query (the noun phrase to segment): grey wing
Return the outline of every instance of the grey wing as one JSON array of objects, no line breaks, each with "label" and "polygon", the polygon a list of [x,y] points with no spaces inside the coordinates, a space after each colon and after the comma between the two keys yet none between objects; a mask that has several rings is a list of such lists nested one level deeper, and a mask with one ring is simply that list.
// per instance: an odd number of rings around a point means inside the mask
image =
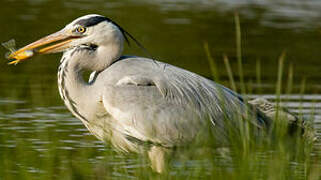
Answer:
[{"label": "grey wing", "polygon": [[103,104],[106,109],[117,121],[117,126],[115,129],[128,137],[132,137],[139,140],[147,142],[151,142],[165,146],[171,146],[176,144],[180,144],[189,140],[196,135],[200,125],[198,122],[196,114],[192,112],[190,108],[176,105],[163,99],[162,95],[158,91],[157,87],[153,86],[140,86],[128,85],[122,84],[124,85],[112,86],[106,86],[105,91],[106,92],[103,97]]},{"label": "grey wing", "polygon": [[118,122],[118,130],[127,136],[135,138],[144,141],[148,141],[166,146],[171,146],[185,143],[193,139],[202,129],[210,124],[219,128],[224,125],[224,120],[240,118],[245,111],[245,105],[235,96],[211,81],[195,74],[170,65],[146,59],[138,58],[132,58],[120,61],[112,65],[107,72],[102,72],[102,77],[107,77],[103,94],[103,104],[105,108]]}]

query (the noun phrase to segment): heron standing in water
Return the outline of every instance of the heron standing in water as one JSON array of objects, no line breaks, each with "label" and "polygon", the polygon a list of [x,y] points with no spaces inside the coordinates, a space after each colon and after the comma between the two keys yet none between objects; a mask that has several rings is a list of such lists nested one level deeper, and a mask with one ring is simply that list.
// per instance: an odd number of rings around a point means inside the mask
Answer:
[{"label": "heron standing in water", "polygon": [[[206,134],[210,127],[211,133],[223,141],[227,132],[225,128],[226,124],[238,126],[242,117],[250,116],[250,122],[258,128],[264,128],[271,122],[251,109],[238,94],[219,84],[186,70],[148,58],[129,56],[122,56],[124,42],[133,37],[126,31],[110,19],[100,15],[93,14],[78,18],[59,31],[43,38],[12,53],[9,57],[13,59],[23,52],[33,52],[33,54],[42,54],[64,52],[58,71],[58,83],[60,95],[68,109],[88,128],[90,132],[102,140],[109,142],[120,151],[129,152],[147,152],[154,170],[161,173],[164,169],[164,159],[167,150],[178,146],[183,146],[191,142],[201,134]],[[92,71],[89,82],[83,79],[83,73],[86,69]]]}]

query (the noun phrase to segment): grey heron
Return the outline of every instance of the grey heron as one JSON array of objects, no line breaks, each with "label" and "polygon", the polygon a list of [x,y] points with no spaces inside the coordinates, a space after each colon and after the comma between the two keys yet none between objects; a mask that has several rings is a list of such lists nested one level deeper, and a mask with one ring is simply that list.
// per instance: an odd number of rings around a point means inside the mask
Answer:
[{"label": "grey heron", "polygon": [[[100,15],[92,14],[77,18],[61,30],[32,43],[11,54],[9,58],[15,58],[20,54],[27,51],[33,54],[42,54],[63,52],[58,71],[58,83],[60,95],[68,109],[87,127],[89,131],[101,140],[109,142],[118,150],[126,152],[147,152],[154,170],[161,173],[164,169],[164,160],[167,150],[179,146],[183,146],[191,142],[201,134],[205,134],[210,125],[211,133],[223,141],[226,136],[225,124],[233,124],[237,129],[242,117],[250,117],[250,122],[255,126],[261,129],[269,125],[269,120],[250,108],[240,95],[221,85],[194,73],[153,59],[131,56],[122,56],[124,43],[131,35],[112,20]],[[93,72],[89,81],[84,80],[82,73],[87,69]]]}]

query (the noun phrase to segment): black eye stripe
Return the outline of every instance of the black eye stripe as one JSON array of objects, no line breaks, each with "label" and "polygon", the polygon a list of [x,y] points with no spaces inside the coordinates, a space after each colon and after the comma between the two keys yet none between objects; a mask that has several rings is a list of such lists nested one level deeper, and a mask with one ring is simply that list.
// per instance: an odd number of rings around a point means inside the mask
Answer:
[{"label": "black eye stripe", "polygon": [[86,19],[82,19],[76,22],[75,24],[82,25],[80,26],[88,27],[93,26],[99,24],[99,23],[105,21],[110,22],[112,21],[108,18],[101,16],[93,16],[95,17],[91,17]]},{"label": "black eye stripe", "polygon": [[98,16],[93,16],[88,18],[79,20],[74,23],[74,25],[78,25],[82,26],[86,29],[88,27],[90,27],[98,24],[104,21],[106,21],[114,25],[120,30],[122,34],[129,46],[129,41],[128,37],[132,39],[148,56],[152,57],[148,52],[143,46],[143,45],[136,40],[131,34],[126,31],[120,26],[116,23],[110,19],[106,17],[97,15]]},{"label": "black eye stripe", "polygon": [[[133,37],[120,26],[116,23],[110,19],[106,17],[102,16],[95,16],[91,17],[88,17],[90,18],[78,20],[75,24],[78,25],[85,27],[85,28],[99,24],[101,22],[106,21],[111,23],[117,27],[118,27],[121,32],[123,35],[127,43],[129,44],[129,41],[126,35],[131,36],[130,38],[134,39],[133,38]],[[135,39],[134,41],[136,41]]]}]

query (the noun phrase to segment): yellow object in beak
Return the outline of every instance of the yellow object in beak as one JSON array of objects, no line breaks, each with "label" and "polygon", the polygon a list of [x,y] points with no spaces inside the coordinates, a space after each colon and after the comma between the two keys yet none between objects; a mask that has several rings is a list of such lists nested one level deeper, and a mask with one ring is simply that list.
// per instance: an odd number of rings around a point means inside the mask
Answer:
[{"label": "yellow object in beak", "polygon": [[7,57],[7,59],[12,60],[14,60],[8,63],[11,64],[16,64],[23,60],[25,60],[37,54],[44,54],[60,52],[70,47],[68,44],[73,40],[73,39],[81,37],[79,36],[73,36],[67,31],[60,31],[53,34],[49,35],[34,42],[16,51],[13,50],[13,48],[7,47],[11,52]]},{"label": "yellow object in beak", "polygon": [[17,54],[12,58],[16,60],[14,60],[8,63],[9,64],[16,64],[23,60],[27,59],[33,56],[34,54],[35,53],[31,50],[27,50],[22,52],[18,54]]}]

